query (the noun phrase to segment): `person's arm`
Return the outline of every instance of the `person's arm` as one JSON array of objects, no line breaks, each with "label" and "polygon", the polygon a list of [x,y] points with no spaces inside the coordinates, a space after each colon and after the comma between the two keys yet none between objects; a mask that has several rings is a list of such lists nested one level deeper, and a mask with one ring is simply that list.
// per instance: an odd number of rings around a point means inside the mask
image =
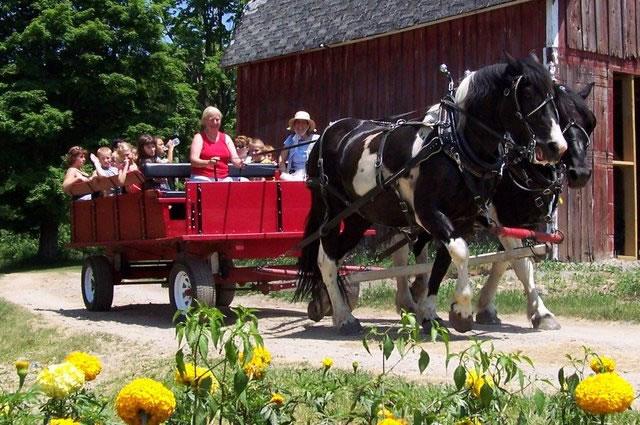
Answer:
[{"label": "person's arm", "polygon": [[126,180],[127,173],[129,172],[130,166],[130,162],[128,158],[124,158],[124,164],[123,168],[119,170],[118,177],[118,181],[120,186],[124,186],[124,184]]},{"label": "person's arm", "polygon": [[226,135],[225,140],[225,142],[229,150],[230,154],[230,158],[233,165],[237,167],[242,167],[244,164],[242,160],[237,153],[237,151],[233,142],[230,137],[231,136]]},{"label": "person's arm", "polygon": [[167,162],[169,163],[173,163],[174,149],[175,147],[173,143],[170,143],[168,147],[167,156]]},{"label": "person's arm", "polygon": [[90,159],[93,164],[95,168],[95,170],[94,174],[97,175],[104,177],[108,177],[107,170],[103,169],[97,156],[92,153],[90,155]]},{"label": "person's arm", "polygon": [[[287,162],[289,152],[288,149],[284,149],[280,151],[280,153],[278,161],[279,167],[282,172],[285,172],[287,169],[286,164],[286,160]],[[285,148],[288,144],[289,139],[290,141],[291,136],[289,136],[284,140],[283,145]]]},{"label": "person's arm", "polygon": [[62,186],[64,193],[70,194],[70,187],[75,183],[82,181],[89,181],[90,179],[82,175],[76,168],[70,168],[66,171]]},{"label": "person's arm", "polygon": [[212,157],[212,160],[204,160],[200,158],[200,156],[203,146],[203,140],[201,135],[198,132],[193,138],[190,150],[190,162],[192,167],[206,167],[215,162],[215,161]]}]

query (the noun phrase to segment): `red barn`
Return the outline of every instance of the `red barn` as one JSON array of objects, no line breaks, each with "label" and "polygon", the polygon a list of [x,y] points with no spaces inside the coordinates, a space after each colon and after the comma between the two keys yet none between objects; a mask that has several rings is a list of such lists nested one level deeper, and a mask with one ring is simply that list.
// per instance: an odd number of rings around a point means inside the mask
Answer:
[{"label": "red barn", "polygon": [[224,54],[223,65],[237,67],[237,131],[279,145],[286,135],[286,122],[297,109],[308,110],[321,129],[332,120],[348,116],[377,118],[422,108],[439,100],[445,89],[445,80],[438,72],[439,64],[446,63],[455,76],[461,77],[466,69],[473,69],[503,60],[503,50],[522,57],[532,50],[547,63],[558,80],[574,87],[596,82],[590,100],[599,122],[593,138],[593,178],[586,188],[565,193],[559,212],[559,227],[569,235],[560,248],[560,257],[572,260],[589,260],[616,256],[638,258],[638,130],[640,71],[640,0],[536,0],[524,1],[484,0],[418,1],[370,0],[353,1],[253,0],[247,5],[233,42]]}]

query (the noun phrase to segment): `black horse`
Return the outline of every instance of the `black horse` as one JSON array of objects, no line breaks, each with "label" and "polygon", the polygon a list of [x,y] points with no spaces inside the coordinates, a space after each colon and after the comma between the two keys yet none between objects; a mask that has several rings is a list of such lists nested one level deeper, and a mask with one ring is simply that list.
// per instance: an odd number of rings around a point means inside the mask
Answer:
[{"label": "black horse", "polygon": [[[312,204],[305,231],[305,244],[298,262],[299,274],[296,296],[300,298],[310,294],[319,299],[325,286],[332,306],[334,324],[342,334],[357,332],[362,328],[347,304],[345,284],[338,274],[338,267],[342,259],[357,243],[373,222],[401,229],[416,226],[440,242],[457,267],[458,281],[450,318],[454,328],[463,331],[470,329],[472,322],[471,293],[468,276],[468,249],[464,237],[472,233],[476,218],[492,196],[506,163],[557,163],[567,147],[553,100],[553,83],[547,70],[532,56],[519,61],[507,55],[507,63],[488,66],[465,77],[456,94],[456,104],[447,108],[458,114],[446,114],[446,107],[435,132],[423,122],[389,126],[382,123],[353,119],[343,119],[329,126],[311,151],[307,169],[312,195]],[[426,296],[417,302],[416,313],[420,321],[430,319]],[[340,213],[352,202],[360,207],[352,214]],[[334,225],[342,217],[342,227]]]},{"label": "black horse", "polygon": [[[588,84],[578,94],[562,85],[555,85],[555,100],[558,108],[560,121],[569,149],[562,158],[561,163],[554,167],[535,165],[525,162],[519,167],[508,167],[504,177],[499,183],[493,198],[492,219],[503,226],[535,229],[550,222],[561,192],[565,177],[570,188],[580,188],[585,186],[591,177],[591,165],[587,161],[588,148],[591,143],[590,136],[596,125],[595,116],[585,102],[594,84]],[[517,276],[523,284],[528,302],[527,314],[534,328],[541,329],[559,329],[560,325],[553,314],[546,307],[535,286],[533,262],[528,258],[510,261]],[[508,266],[508,262],[493,263],[489,278],[481,290],[477,308],[476,322],[483,324],[500,324],[494,303],[498,282]],[[440,320],[435,313],[435,303],[439,286],[451,262],[447,251],[439,246],[433,268],[429,278],[427,300],[430,311],[430,319]],[[427,288],[425,276],[418,276],[411,288],[412,297],[407,302],[405,297],[397,295],[396,304],[399,309],[415,310],[413,303],[425,295]],[[513,238],[499,237],[501,244],[508,250],[523,246],[522,241]],[[408,252],[406,248],[394,254],[394,264],[399,265],[406,264]],[[415,250],[420,252],[430,235],[422,234]],[[405,278],[398,278],[398,291],[405,289],[408,285]],[[424,252],[417,258],[424,259]]]}]

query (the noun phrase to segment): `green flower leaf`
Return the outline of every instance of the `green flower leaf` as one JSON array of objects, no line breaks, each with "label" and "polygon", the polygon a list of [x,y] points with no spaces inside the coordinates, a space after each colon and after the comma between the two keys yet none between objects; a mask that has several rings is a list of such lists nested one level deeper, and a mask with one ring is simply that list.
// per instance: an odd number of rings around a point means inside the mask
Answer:
[{"label": "green flower leaf", "polygon": [[454,374],[454,383],[457,389],[457,390],[461,390],[463,387],[465,383],[466,379],[466,372],[465,368],[461,365],[460,365],[455,369]]},{"label": "green flower leaf", "polygon": [[541,415],[544,413],[544,409],[546,402],[546,397],[544,393],[539,389],[537,389],[533,397],[534,404],[536,409],[536,412]]},{"label": "green flower leaf", "polygon": [[486,385],[483,385],[480,391],[480,399],[483,406],[488,406],[493,398],[494,391],[493,388],[488,384],[484,384]]},{"label": "green flower leaf", "polygon": [[182,374],[186,373],[185,372],[184,354],[182,349],[179,349],[176,353],[176,363],[178,371]]},{"label": "green flower leaf", "polygon": [[424,371],[428,366],[430,361],[430,357],[428,353],[424,350],[421,350],[419,358],[419,362],[418,362],[420,373],[423,373]]},{"label": "green flower leaf", "polygon": [[242,369],[238,369],[235,374],[233,379],[234,389],[235,395],[239,395],[244,392],[247,386],[249,379]]},{"label": "green flower leaf", "polygon": [[388,336],[390,335],[385,335],[383,341],[383,354],[386,360],[387,359],[389,358],[394,348],[394,345],[393,340]]}]

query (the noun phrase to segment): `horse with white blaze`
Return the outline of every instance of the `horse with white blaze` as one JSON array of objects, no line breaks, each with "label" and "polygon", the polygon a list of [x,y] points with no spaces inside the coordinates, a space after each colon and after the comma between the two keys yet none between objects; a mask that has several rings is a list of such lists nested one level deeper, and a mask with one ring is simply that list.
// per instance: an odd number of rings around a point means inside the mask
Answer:
[{"label": "horse with white blaze", "polygon": [[[472,325],[471,291],[468,274],[468,249],[465,237],[471,234],[476,217],[486,208],[507,164],[517,167],[523,160],[540,164],[556,164],[567,148],[553,100],[553,82],[546,68],[533,56],[518,60],[507,55],[507,63],[488,66],[468,75],[456,95],[455,102],[443,102],[440,119],[434,130],[425,122],[409,122],[398,125],[350,118],[340,120],[327,128],[311,152],[307,168],[312,196],[312,204],[305,231],[305,242],[298,262],[299,274],[296,296],[300,298],[311,294],[317,299],[325,287],[333,309],[333,322],[339,332],[349,334],[361,331],[360,323],[352,314],[347,301],[345,284],[337,272],[342,260],[355,246],[373,222],[403,230],[417,226],[445,247],[459,274],[450,316],[452,327],[466,332]],[[436,309],[425,292],[416,302],[416,314],[420,322],[432,320]],[[345,215],[344,210],[351,204],[358,206],[357,210]],[[404,291],[410,297],[408,286]]]}]

